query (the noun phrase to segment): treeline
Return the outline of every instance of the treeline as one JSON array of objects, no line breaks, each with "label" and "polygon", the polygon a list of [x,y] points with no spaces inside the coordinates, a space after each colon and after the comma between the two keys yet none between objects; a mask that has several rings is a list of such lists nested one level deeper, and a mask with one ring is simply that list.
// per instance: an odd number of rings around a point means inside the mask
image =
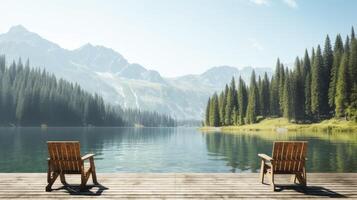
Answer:
[{"label": "treeline", "polygon": [[312,49],[310,57],[306,49],[303,58],[296,57],[293,69],[289,69],[282,64],[278,58],[274,75],[270,78],[266,75],[257,79],[253,70],[249,86],[239,77],[237,89],[234,77],[232,80],[219,95],[216,92],[208,101],[205,116],[205,125],[210,126],[216,126],[239,125],[255,123],[260,119],[266,117],[284,117],[293,122],[302,123],[316,122],[334,117],[357,121],[357,40],[355,36],[354,29],[352,28],[351,35],[346,37],[344,42],[340,35],[337,35],[333,49],[328,35],[327,35],[323,49],[319,45]]},{"label": "treeline", "polygon": [[0,126],[39,126],[43,124],[50,126],[132,126],[139,123],[145,126],[170,126],[175,125],[174,121],[171,117],[164,115],[159,115],[158,113],[137,111],[124,111],[118,106],[112,106],[105,104],[102,98],[96,94],[93,95],[85,91],[77,84],[71,83],[62,79],[58,79],[53,75],[43,70],[31,68],[28,60],[24,65],[20,58],[17,63],[13,62],[10,66],[6,66],[5,56],[0,56]]},{"label": "treeline", "polygon": [[134,125],[141,125],[147,127],[175,127],[177,124],[176,120],[169,116],[170,115],[159,114],[158,112],[144,111],[139,110],[135,109],[126,109],[121,112],[124,120],[130,122],[134,122]]}]

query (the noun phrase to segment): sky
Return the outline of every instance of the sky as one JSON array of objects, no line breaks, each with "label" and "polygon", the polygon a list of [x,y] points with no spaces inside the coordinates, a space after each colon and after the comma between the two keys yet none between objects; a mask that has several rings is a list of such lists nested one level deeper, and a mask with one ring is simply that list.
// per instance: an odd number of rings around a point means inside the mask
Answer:
[{"label": "sky", "polygon": [[257,67],[274,67],[278,57],[285,63],[292,63],[296,56],[302,56],[306,47],[310,49],[318,44],[323,44],[327,33],[333,42],[338,32],[344,37],[349,34],[352,26],[357,27],[357,1],[351,0],[241,0],[78,0],[33,0],[1,0],[0,33],[7,32],[11,26],[19,24],[66,49],[75,49],[87,43],[109,47],[120,53],[131,63],[138,63],[149,69],[158,70],[164,77],[174,77],[187,74],[199,74],[214,66],[228,65],[238,67],[250,66]]}]

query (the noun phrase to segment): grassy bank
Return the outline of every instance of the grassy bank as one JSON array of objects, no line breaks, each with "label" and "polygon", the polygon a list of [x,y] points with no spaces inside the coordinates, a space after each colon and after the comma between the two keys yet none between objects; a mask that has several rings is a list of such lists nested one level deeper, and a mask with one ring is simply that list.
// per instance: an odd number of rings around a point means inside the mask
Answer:
[{"label": "grassy bank", "polygon": [[305,124],[297,124],[289,122],[287,119],[281,118],[267,118],[258,123],[239,126],[212,127],[201,127],[200,130],[205,131],[218,131],[216,130],[225,131],[272,131],[276,132],[297,131],[307,131],[305,130],[317,132],[321,131],[326,132],[326,131],[343,132],[357,132],[357,122],[348,121],[341,119],[333,119],[325,120],[319,123]]}]

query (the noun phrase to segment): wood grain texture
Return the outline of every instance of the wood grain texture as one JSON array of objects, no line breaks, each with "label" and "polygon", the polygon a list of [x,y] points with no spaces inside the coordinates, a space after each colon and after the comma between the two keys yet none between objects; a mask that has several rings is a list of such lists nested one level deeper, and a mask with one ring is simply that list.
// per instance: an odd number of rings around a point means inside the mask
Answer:
[{"label": "wood grain texture", "polygon": [[279,175],[275,177],[279,183],[276,187],[276,192],[272,192],[270,186],[260,183],[259,174],[255,173],[239,173],[235,174],[231,173],[98,173],[98,180],[101,186],[95,186],[89,180],[87,190],[81,192],[79,175],[68,175],[65,180],[70,184],[67,186],[63,186],[60,181],[55,182],[52,192],[45,192],[44,188],[46,185],[46,173],[0,173],[0,199],[75,199],[79,198],[84,199],[90,198],[109,199],[186,199],[224,199],[229,198],[234,199],[247,198],[278,199],[283,198],[287,199],[310,198],[339,198],[344,197],[357,198],[357,173],[308,173],[309,181],[306,190],[291,185],[290,176],[284,175]]},{"label": "wood grain texture", "polygon": [[294,183],[298,182],[302,186],[306,186],[307,181],[307,177],[305,165],[306,156],[307,148],[307,141],[275,141],[273,145],[272,159],[268,156],[264,154],[257,154],[262,159],[261,163],[261,167],[260,178],[262,183],[264,183],[264,176],[267,175],[271,186],[273,191],[275,190],[275,174],[292,174],[291,181]]},{"label": "wood grain texture", "polygon": [[[46,191],[51,191],[53,183],[55,182],[58,176],[60,176],[61,183],[64,185],[67,185],[66,180],[66,174],[81,174],[81,189],[83,190],[91,174],[94,183],[97,183],[93,154],[88,154],[81,158],[80,149],[80,145],[79,141],[48,141],[48,154],[49,156],[48,161],[47,182]],[[89,168],[86,168],[84,161],[89,159]]]}]

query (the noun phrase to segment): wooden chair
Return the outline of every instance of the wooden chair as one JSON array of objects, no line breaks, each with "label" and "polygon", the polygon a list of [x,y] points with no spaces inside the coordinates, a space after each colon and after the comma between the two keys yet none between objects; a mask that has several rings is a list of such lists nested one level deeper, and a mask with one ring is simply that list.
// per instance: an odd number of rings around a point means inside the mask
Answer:
[{"label": "wooden chair", "polygon": [[297,179],[301,185],[306,186],[307,182],[306,169],[305,165],[307,148],[307,141],[279,141],[274,143],[273,148],[272,157],[265,154],[257,154],[261,159],[261,170],[260,174],[261,182],[264,183],[264,175],[268,175],[270,179],[271,185],[275,192],[274,175],[279,174],[293,174],[292,180],[295,184]]},{"label": "wooden chair", "polygon": [[[47,180],[48,184],[46,187],[46,191],[51,191],[51,187],[59,175],[62,184],[66,185],[65,174],[81,174],[81,180],[80,189],[82,190],[84,189],[89,178],[90,174],[92,174],[93,183],[97,185],[98,184],[96,176],[93,154],[88,154],[82,157],[81,158],[80,151],[80,143],[77,141],[47,141],[48,147],[48,151],[49,155],[48,162],[48,167]],[[89,159],[89,167],[85,166],[84,161]]]}]

